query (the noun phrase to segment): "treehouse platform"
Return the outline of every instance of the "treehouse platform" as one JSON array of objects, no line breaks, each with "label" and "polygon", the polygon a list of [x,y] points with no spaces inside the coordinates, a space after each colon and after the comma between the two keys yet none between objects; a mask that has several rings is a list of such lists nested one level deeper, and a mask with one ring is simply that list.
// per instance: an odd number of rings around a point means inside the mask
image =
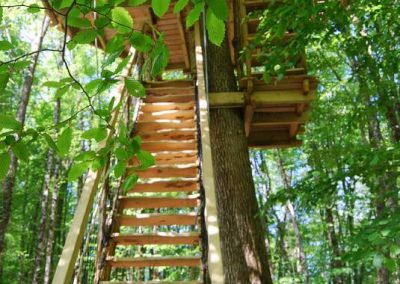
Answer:
[{"label": "treehouse platform", "polygon": [[[143,149],[155,156],[155,165],[148,169],[138,171],[139,183],[118,197],[116,211],[106,247],[106,257],[101,267],[101,283],[203,283],[202,266],[205,262],[201,247],[202,239],[208,238],[208,267],[212,283],[224,283],[219,238],[219,232],[209,134],[209,110],[215,108],[243,108],[243,122],[249,147],[260,148],[274,148],[298,146],[302,143],[297,136],[303,133],[308,119],[310,106],[316,95],[317,79],[307,74],[306,62],[304,58],[281,79],[272,76],[270,81],[264,81],[262,55],[255,50],[249,57],[240,56],[240,50],[247,47],[254,38],[260,20],[252,15],[254,11],[268,7],[272,1],[229,1],[229,16],[227,33],[230,49],[230,58],[238,73],[237,92],[208,93],[204,74],[205,66],[200,25],[196,24],[193,28],[187,28],[185,20],[189,12],[189,7],[178,13],[173,12],[174,2],[160,19],[156,16],[149,5],[133,7],[121,4],[130,14],[134,20],[134,30],[143,31],[155,39],[162,33],[170,55],[166,71],[177,70],[187,74],[189,80],[155,80],[144,82],[147,96],[139,102],[139,114],[132,134],[141,136]],[[56,273],[54,283],[61,283],[70,276],[81,240],[84,218],[78,216],[74,222]],[[87,197],[84,193],[76,212],[86,212],[94,198],[97,176],[94,175],[87,187]],[[151,280],[144,282],[137,280],[129,282],[118,273],[125,269],[140,271],[141,276],[148,271],[152,272]],[[191,271],[192,278],[183,279],[179,282],[166,281],[169,269]],[[65,27],[64,17],[56,13],[50,13],[53,24],[66,31],[72,36],[81,30],[71,27]],[[107,28],[103,35],[98,37],[98,47],[106,49],[115,32]],[[128,246],[141,247],[141,255],[129,255],[121,249]],[[158,248],[163,245],[171,246],[171,255],[161,257]],[[81,15],[94,24],[96,14]],[[133,159],[126,174],[137,166],[137,161]],[[122,57],[129,53],[130,45],[126,42]],[[188,248],[199,253],[189,255],[184,252]],[[202,221],[209,232],[202,231]],[[109,282],[111,278],[124,282]],[[206,212],[203,217],[200,213],[203,208]],[[292,31],[284,40],[293,36]]]}]

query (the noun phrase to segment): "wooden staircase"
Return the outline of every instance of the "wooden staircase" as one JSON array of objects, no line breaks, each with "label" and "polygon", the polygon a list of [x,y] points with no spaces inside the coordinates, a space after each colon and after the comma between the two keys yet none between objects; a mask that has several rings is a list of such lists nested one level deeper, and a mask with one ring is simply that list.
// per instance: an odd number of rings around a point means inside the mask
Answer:
[{"label": "wooden staircase", "polygon": [[[264,58],[260,46],[256,46],[254,51],[247,55],[245,59],[236,61],[244,63],[238,66],[240,77],[240,85],[244,92],[245,129],[250,147],[265,147],[269,148],[298,146],[302,143],[295,137],[303,132],[305,123],[308,119],[307,111],[315,97],[317,82],[316,78],[307,75],[306,59],[304,55],[300,57],[295,67],[286,71],[286,76],[281,79],[272,76],[270,82],[266,83],[263,79]],[[271,5],[283,5],[280,1],[264,0],[240,0],[239,5],[239,19],[247,19],[240,22],[239,34],[242,48],[247,48],[254,41],[260,20],[256,12],[267,8]],[[285,45],[296,36],[296,31],[287,31],[282,39],[277,40],[279,44]]]},{"label": "wooden staircase", "polygon": [[[118,199],[118,214],[115,219],[109,245],[102,283],[199,283],[201,261],[199,253],[187,255],[184,248],[199,251],[200,235],[198,223],[199,191],[199,182],[195,90],[193,81],[146,82],[147,95],[141,104],[138,120],[135,129],[135,135],[140,135],[142,139],[142,149],[150,152],[155,158],[155,165],[148,169],[135,172],[139,177],[139,182]],[[171,268],[175,270],[184,267],[187,271],[186,275],[191,275],[192,279],[186,278],[173,281],[167,280],[171,273]],[[160,248],[167,245],[170,256],[161,256]],[[132,160],[131,167],[135,167],[136,161]],[[118,280],[124,282],[109,282]],[[136,252],[130,254],[130,250]]]}]

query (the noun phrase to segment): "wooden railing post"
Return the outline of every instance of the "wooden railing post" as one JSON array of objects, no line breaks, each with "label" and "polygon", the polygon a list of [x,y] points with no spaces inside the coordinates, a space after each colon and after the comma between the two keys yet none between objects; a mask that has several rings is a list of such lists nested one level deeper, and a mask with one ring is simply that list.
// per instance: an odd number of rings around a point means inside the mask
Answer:
[{"label": "wooden railing post", "polygon": [[206,202],[205,203],[205,223],[207,228],[208,238],[208,267],[212,284],[220,284],[224,283],[224,276],[221,251],[217,210],[217,204],[215,190],[215,185],[213,169],[209,131],[209,110],[204,73],[204,63],[203,52],[201,42],[200,28],[198,22],[195,26],[195,49],[197,76],[198,91],[201,135],[202,159],[202,167],[201,176],[205,193]]}]

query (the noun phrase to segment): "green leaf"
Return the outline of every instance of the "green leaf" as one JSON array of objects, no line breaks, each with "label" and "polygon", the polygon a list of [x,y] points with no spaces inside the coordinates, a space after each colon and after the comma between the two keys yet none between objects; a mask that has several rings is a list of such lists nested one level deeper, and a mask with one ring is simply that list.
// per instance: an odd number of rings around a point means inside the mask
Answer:
[{"label": "green leaf", "polygon": [[152,154],[146,151],[139,151],[137,154],[137,156],[140,162],[140,168],[142,169],[146,169],[154,165],[155,165],[155,159]]},{"label": "green leaf", "polygon": [[81,153],[77,156],[76,156],[74,160],[77,161],[91,161],[96,158],[96,153],[93,151],[86,151],[82,153]]},{"label": "green leaf", "polygon": [[58,7],[60,9],[67,8],[71,6],[74,1],[72,0],[61,0],[61,1]]},{"label": "green leaf", "polygon": [[72,143],[73,133],[72,128],[66,128],[61,134],[58,139],[56,144],[59,151],[60,156],[64,156],[68,153]]},{"label": "green leaf", "polygon": [[74,163],[71,167],[68,174],[68,181],[73,181],[77,179],[85,173],[88,168],[90,164],[89,162],[81,162],[79,163]]},{"label": "green leaf", "polygon": [[0,50],[4,51],[9,50],[13,48],[13,46],[10,42],[5,40],[1,40],[0,43]]},{"label": "green leaf", "polygon": [[129,40],[133,47],[140,52],[147,52],[151,49],[152,45],[152,40],[149,36],[142,34],[144,33],[137,32],[133,32]]},{"label": "green leaf", "polygon": [[115,165],[114,169],[114,173],[116,178],[117,178],[121,177],[124,173],[127,166],[127,161],[120,161]]},{"label": "green leaf", "polygon": [[39,5],[35,4],[32,4],[27,10],[28,12],[34,14],[32,13],[36,13],[40,12],[40,10]]},{"label": "green leaf", "polygon": [[25,161],[28,161],[29,159],[29,152],[27,147],[25,143],[21,140],[20,139],[17,143],[11,146],[12,150],[18,159]]},{"label": "green leaf", "polygon": [[90,28],[91,26],[91,22],[87,19],[82,17],[80,9],[78,7],[74,7],[70,12],[68,16],[68,26],[79,28]]},{"label": "green leaf", "polygon": [[160,18],[168,11],[169,5],[171,1],[169,0],[152,0],[152,4],[151,5],[153,10],[156,15]]},{"label": "green leaf", "polygon": [[8,74],[10,73],[0,73],[0,93],[1,95],[4,91],[6,87],[9,80],[10,75]]},{"label": "green leaf", "polygon": [[62,87],[57,90],[55,94],[56,98],[60,98],[63,95],[69,91],[70,87],[70,85],[66,85]]},{"label": "green leaf", "polygon": [[186,28],[190,28],[199,18],[201,13],[203,10],[204,6],[204,2],[199,2],[201,3],[197,3],[194,7],[189,13],[186,19]]},{"label": "green leaf", "polygon": [[16,70],[20,70],[25,68],[29,66],[32,63],[28,60],[21,60],[23,61],[19,61],[13,64],[14,69]]},{"label": "green leaf", "polygon": [[183,10],[184,7],[188,4],[189,0],[179,0],[175,5],[173,11],[174,14],[176,14]]},{"label": "green leaf", "polygon": [[3,17],[3,9],[4,8],[0,7],[0,25],[1,25]]},{"label": "green leaf", "polygon": [[22,124],[11,116],[1,115],[0,113],[0,130],[2,129],[6,129],[17,130],[17,131],[22,129]]},{"label": "green leaf", "polygon": [[136,184],[138,180],[138,176],[134,174],[129,175],[131,176],[126,177],[125,181],[123,183],[122,187],[123,193],[125,193],[129,190]]},{"label": "green leaf", "polygon": [[123,148],[122,147],[118,147],[115,151],[115,156],[116,156],[118,160],[126,160],[130,158],[130,156],[127,151]]},{"label": "green leaf", "polygon": [[382,266],[384,258],[383,256],[379,254],[375,254],[373,260],[373,265],[377,268],[383,267]]},{"label": "green leaf", "polygon": [[138,6],[143,4],[148,0],[129,0],[128,5],[131,6]]},{"label": "green leaf", "polygon": [[133,25],[133,20],[129,13],[125,8],[121,7],[115,7],[111,12],[111,17],[113,21],[112,25],[116,28],[118,33],[123,33],[121,34],[127,33],[132,31]]},{"label": "green leaf", "polygon": [[221,20],[226,21],[228,20],[228,6],[226,0],[208,0],[208,5],[211,10],[216,17]]},{"label": "green leaf", "polygon": [[0,155],[0,182],[5,177],[8,171],[9,166],[11,161],[10,156],[8,152],[6,152],[1,154]]},{"label": "green leaf", "polygon": [[56,144],[49,134],[45,133],[42,133],[42,136],[45,138],[46,142],[50,148],[51,148],[55,151],[58,152],[58,148]]},{"label": "green leaf", "polygon": [[134,78],[125,78],[125,85],[128,92],[131,96],[142,98],[146,95],[144,86],[138,81],[133,79]]},{"label": "green leaf", "polygon": [[62,86],[64,84],[58,81],[48,81],[44,83],[43,82],[42,86],[52,88],[58,88]]},{"label": "green leaf", "polygon": [[97,32],[94,30],[84,30],[79,32],[70,40],[74,41],[79,44],[88,44],[95,40],[97,36]]},{"label": "green leaf", "polygon": [[97,128],[93,128],[86,131],[82,134],[82,138],[87,139],[93,139],[97,142],[99,142],[103,140],[107,137],[107,129],[104,127],[99,127]]},{"label": "green leaf", "polygon": [[206,27],[210,41],[216,45],[219,46],[221,45],[224,39],[225,35],[225,25],[224,21],[216,17],[212,10],[211,9],[207,9],[206,20]]}]

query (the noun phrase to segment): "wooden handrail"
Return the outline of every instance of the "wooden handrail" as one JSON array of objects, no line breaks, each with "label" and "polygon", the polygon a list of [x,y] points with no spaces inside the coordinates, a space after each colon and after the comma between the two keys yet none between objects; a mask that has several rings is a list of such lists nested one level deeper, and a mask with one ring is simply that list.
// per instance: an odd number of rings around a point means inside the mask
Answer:
[{"label": "wooden handrail", "polygon": [[208,240],[208,267],[212,284],[220,284],[225,283],[224,276],[220,242],[219,229],[217,210],[217,206],[213,168],[211,150],[211,146],[209,130],[209,109],[206,86],[204,75],[204,62],[199,23],[195,23],[195,50],[198,92],[199,108],[200,118],[199,116],[201,133],[202,161],[202,167],[201,176],[205,193],[206,202],[205,203],[205,223],[207,228]]},{"label": "wooden handrail", "polygon": [[[83,239],[84,234],[99,183],[104,174],[104,168],[95,171],[89,170],[87,177],[83,186],[82,191],[67,238],[52,281],[53,284],[70,284],[72,279],[74,268]],[[115,129],[116,124],[119,119],[123,103],[126,99],[127,95],[123,78],[122,81],[117,91],[117,97],[119,94],[119,98],[116,98],[117,106],[112,114],[112,118],[110,123],[111,129]],[[107,136],[103,141],[99,143],[99,148],[104,148],[113,137],[115,133],[115,130],[110,130]],[[122,78],[126,77],[130,74],[135,56],[132,56],[132,60],[125,70]]]}]

